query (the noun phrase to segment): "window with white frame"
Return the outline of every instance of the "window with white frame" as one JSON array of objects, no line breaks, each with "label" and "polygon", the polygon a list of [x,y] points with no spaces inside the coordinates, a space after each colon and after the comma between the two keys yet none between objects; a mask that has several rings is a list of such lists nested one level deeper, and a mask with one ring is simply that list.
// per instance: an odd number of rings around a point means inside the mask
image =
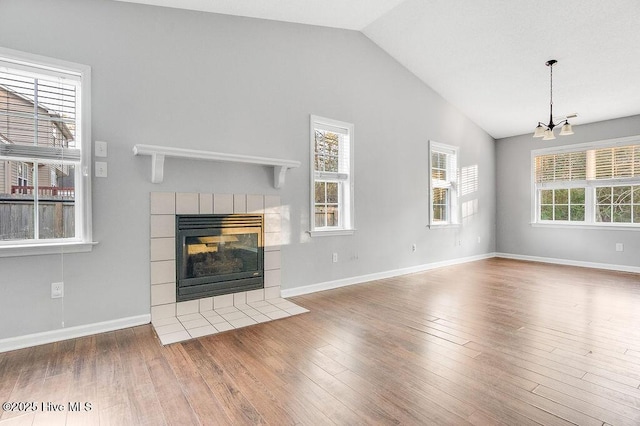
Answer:
[{"label": "window with white frame", "polygon": [[354,211],[353,206],[354,195],[353,174],[353,138],[354,128],[353,124],[311,115],[310,120],[311,183],[310,235],[325,235],[348,234],[353,232]]},{"label": "window with white frame", "polygon": [[532,151],[533,182],[532,199],[532,223],[545,224],[588,225],[599,226],[627,226],[640,228],[640,136],[578,145]]},{"label": "window with white frame", "polygon": [[0,48],[0,223],[0,255],[54,253],[60,244],[77,246],[65,251],[84,251],[90,249],[91,235],[91,204],[89,171],[90,155],[90,67]]},{"label": "window with white frame", "polygon": [[430,141],[429,146],[430,190],[430,226],[441,226],[454,225],[458,224],[459,219],[458,210],[458,174],[457,170],[458,148],[453,146]]}]

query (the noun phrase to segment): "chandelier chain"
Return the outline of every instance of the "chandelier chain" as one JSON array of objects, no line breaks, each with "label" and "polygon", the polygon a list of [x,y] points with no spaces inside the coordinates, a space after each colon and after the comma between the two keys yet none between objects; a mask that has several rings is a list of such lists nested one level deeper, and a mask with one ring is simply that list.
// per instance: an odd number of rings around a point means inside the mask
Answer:
[{"label": "chandelier chain", "polygon": [[550,67],[550,104],[553,105],[553,64],[551,64]]}]

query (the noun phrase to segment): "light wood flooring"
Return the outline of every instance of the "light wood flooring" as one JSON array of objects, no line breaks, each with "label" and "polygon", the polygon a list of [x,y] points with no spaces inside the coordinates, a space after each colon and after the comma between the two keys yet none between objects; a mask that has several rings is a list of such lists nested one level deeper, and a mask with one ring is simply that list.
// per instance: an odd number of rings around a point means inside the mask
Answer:
[{"label": "light wood flooring", "polygon": [[[416,425],[640,425],[640,275],[496,258],[292,298],[293,302],[309,309],[309,313],[162,347],[150,325],[0,354],[0,402],[36,402],[37,412],[1,411],[0,425],[197,425],[231,424],[310,425],[401,424]],[[90,410],[69,412],[68,402],[91,403]],[[65,411],[46,411],[47,403],[63,404]]]}]

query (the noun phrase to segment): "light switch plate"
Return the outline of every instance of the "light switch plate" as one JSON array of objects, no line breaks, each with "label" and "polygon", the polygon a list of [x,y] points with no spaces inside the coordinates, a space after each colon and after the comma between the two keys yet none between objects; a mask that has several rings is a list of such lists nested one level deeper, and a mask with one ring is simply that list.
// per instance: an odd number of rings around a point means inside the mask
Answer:
[{"label": "light switch plate", "polygon": [[94,153],[95,157],[107,157],[107,142],[103,141],[95,141],[94,146]]},{"label": "light switch plate", "polygon": [[106,178],[107,176],[107,163],[105,162],[95,162],[95,176],[98,177],[102,177]]}]

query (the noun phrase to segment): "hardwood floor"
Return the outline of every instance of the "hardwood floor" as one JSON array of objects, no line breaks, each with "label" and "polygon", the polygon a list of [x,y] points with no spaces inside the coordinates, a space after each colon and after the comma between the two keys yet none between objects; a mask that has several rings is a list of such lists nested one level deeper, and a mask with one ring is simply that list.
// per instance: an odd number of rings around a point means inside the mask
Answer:
[{"label": "hardwood floor", "polygon": [[[640,275],[516,261],[497,258],[292,298],[293,302],[309,309],[310,313],[162,347],[149,325],[0,354],[0,402],[37,402],[37,412],[3,411],[0,425],[76,425],[305,424],[536,425],[640,425]],[[80,402],[81,411],[69,411],[69,402]],[[46,409],[63,403],[64,412]]]}]

